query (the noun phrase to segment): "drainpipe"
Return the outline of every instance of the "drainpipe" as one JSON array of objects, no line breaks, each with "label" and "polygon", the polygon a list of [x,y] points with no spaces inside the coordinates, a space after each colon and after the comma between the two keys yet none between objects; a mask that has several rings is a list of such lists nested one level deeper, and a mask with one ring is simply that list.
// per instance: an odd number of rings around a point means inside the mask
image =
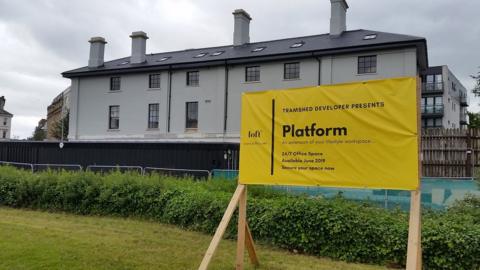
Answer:
[{"label": "drainpipe", "polygon": [[321,85],[321,59],[320,57],[316,57],[316,59],[318,62],[318,85]]},{"label": "drainpipe", "polygon": [[225,63],[225,82],[224,101],[224,119],[223,128],[224,138],[227,132],[227,122],[228,104],[228,93],[229,75],[229,71],[228,66],[226,60]]},{"label": "drainpipe", "polygon": [[172,87],[172,72],[171,67],[170,65],[168,72],[168,92],[167,115],[167,133],[170,133],[171,112],[171,105]]}]

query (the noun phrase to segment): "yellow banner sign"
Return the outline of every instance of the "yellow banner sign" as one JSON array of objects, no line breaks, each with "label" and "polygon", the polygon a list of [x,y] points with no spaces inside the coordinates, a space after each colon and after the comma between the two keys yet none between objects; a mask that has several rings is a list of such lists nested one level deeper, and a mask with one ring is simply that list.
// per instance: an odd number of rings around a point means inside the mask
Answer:
[{"label": "yellow banner sign", "polygon": [[314,186],[416,190],[419,184],[418,155],[417,82],[415,78],[392,79],[294,89],[244,93],[242,99],[242,111],[239,183],[244,184]]}]

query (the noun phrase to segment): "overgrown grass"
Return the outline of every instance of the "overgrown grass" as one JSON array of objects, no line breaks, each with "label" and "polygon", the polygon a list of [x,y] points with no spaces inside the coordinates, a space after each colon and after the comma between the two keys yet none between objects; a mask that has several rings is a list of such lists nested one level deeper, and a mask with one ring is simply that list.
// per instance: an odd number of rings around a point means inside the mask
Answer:
[{"label": "overgrown grass", "polygon": [[[208,235],[179,229],[173,226],[150,222],[129,219],[117,218],[76,216],[60,213],[50,213],[0,208],[0,269],[70,269],[192,269],[196,269],[199,265],[211,239]],[[362,270],[385,269],[381,267],[337,262],[331,260],[295,254],[261,245],[257,247],[261,264],[260,269],[283,269],[287,270],[308,269],[355,269]],[[226,240],[221,243],[209,269],[234,269],[235,257],[235,242]],[[247,269],[253,269],[246,260]]]},{"label": "overgrown grass", "polygon": [[[181,180],[157,175],[145,176],[115,173],[103,176],[91,173],[61,173],[49,172],[34,174],[9,168],[0,168],[0,205],[95,215],[105,215],[142,218],[180,226],[192,230],[209,233],[214,232],[237,184],[230,181],[216,181],[196,182],[190,179]],[[248,220],[255,238],[267,244],[302,253],[348,261],[395,265],[404,265],[407,241],[408,215],[400,211],[389,211],[364,204],[355,203],[339,198],[333,199],[311,198],[299,196],[291,196],[261,187],[249,187]],[[422,238],[424,266],[429,269],[478,269],[480,265],[480,225],[475,215],[475,205],[463,205],[445,212],[429,212],[423,215],[423,233]],[[235,237],[236,227],[231,225],[227,231],[227,237]],[[235,225],[235,218],[231,223]]]}]

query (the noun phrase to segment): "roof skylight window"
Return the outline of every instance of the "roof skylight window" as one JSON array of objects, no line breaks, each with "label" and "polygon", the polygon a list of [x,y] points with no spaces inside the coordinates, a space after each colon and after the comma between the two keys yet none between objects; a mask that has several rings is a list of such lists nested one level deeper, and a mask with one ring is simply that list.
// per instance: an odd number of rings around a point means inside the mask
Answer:
[{"label": "roof skylight window", "polygon": [[129,61],[125,61],[123,62],[122,62],[118,65],[124,65],[129,64]]},{"label": "roof skylight window", "polygon": [[200,53],[196,55],[195,54],[194,58],[198,58],[203,57],[208,54],[206,53]]},{"label": "roof skylight window", "polygon": [[218,56],[224,53],[226,51],[217,51],[213,53],[209,56]]},{"label": "roof skylight window", "polygon": [[363,40],[368,40],[375,39],[377,36],[377,34],[368,34],[370,35],[365,35],[363,38]]},{"label": "roof skylight window", "polygon": [[254,49],[250,52],[258,52],[262,51],[267,47],[258,47]]},{"label": "roof skylight window", "polygon": [[162,62],[167,60],[171,58],[172,57],[163,57],[160,59],[156,61],[158,62]]},{"label": "roof skylight window", "polygon": [[306,43],[303,41],[299,42],[298,42],[291,45],[290,48],[297,48],[301,47]]}]

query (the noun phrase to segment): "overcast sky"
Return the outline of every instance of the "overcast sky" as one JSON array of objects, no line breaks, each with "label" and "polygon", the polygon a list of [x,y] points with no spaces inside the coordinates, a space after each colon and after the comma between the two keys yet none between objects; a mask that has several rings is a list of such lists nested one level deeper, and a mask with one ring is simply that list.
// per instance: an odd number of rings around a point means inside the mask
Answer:
[{"label": "overcast sky", "polygon": [[[88,60],[89,38],[93,36],[104,36],[107,41],[105,56],[106,61],[130,55],[131,42],[129,36],[132,31],[144,30],[148,35],[147,53],[231,44],[233,28],[233,10],[239,8],[247,10],[252,17],[250,32],[251,42],[291,37],[327,33],[329,29],[330,0],[260,0],[113,0],[109,1],[95,0],[0,0],[0,96],[4,94],[7,100],[5,109],[14,114],[12,137],[25,138],[31,134],[39,119],[46,117],[47,109],[53,98],[70,84],[70,80],[61,77],[61,72],[87,65]],[[477,20],[480,4],[479,0],[350,0],[347,16],[347,26],[348,30],[365,29],[427,37],[430,66],[447,64],[470,91],[475,82],[468,76],[476,73],[480,64],[480,25]],[[478,101],[470,97],[470,111],[479,111]]]}]

